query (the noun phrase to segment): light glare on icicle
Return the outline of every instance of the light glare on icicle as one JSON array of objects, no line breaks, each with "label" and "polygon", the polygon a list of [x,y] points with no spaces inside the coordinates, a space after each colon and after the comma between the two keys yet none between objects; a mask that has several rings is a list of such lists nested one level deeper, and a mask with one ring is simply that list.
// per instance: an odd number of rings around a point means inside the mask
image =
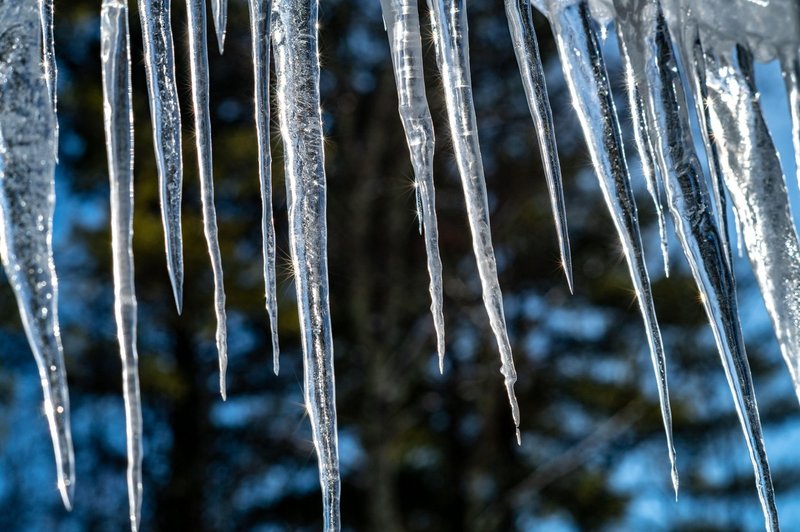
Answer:
[{"label": "light glare on icicle", "polygon": [[0,0],[0,19],[4,27],[0,35],[0,253],[6,273],[15,295],[23,325],[37,364],[44,397],[44,408],[54,449],[59,490],[64,504],[70,510],[75,480],[73,447],[71,438],[69,400],[57,311],[58,288],[51,243],[55,195],[55,118],[41,66],[41,30],[37,0]]},{"label": "light glare on icicle", "polygon": [[422,45],[417,0],[381,0],[384,21],[390,45],[399,102],[399,111],[405,132],[416,180],[415,187],[420,224],[424,231],[430,282],[431,307],[436,333],[440,373],[443,369],[445,350],[444,330],[442,266],[438,245],[438,231],[435,207],[435,194],[433,176],[434,132],[425,90],[422,56]]},{"label": "light glare on icicle", "polygon": [[317,0],[277,0],[273,10],[273,36],[279,119],[284,148],[290,244],[294,272],[304,360],[304,395],[318,461],[323,500],[324,526],[326,531],[340,530],[340,482],[335,397],[335,386],[327,262],[326,183],[319,87],[318,37],[317,32],[318,9]]},{"label": "light glare on icicle", "polygon": [[122,369],[123,393],[126,421],[127,451],[127,481],[131,530],[135,532],[139,529],[142,498],[142,419],[138,369],[138,357],[136,340],[137,322],[137,304],[135,292],[132,240],[133,234],[133,124],[128,9],[127,0],[103,0],[101,14],[101,47],[105,134],[109,169],[115,314]]},{"label": "light glare on icicle", "polygon": [[[49,97],[54,114],[57,109],[57,67],[55,55],[54,30],[54,0],[39,0],[40,20],[42,35],[43,52],[42,59]],[[56,116],[54,131],[54,149],[56,153],[56,161],[58,157],[58,121]]]}]

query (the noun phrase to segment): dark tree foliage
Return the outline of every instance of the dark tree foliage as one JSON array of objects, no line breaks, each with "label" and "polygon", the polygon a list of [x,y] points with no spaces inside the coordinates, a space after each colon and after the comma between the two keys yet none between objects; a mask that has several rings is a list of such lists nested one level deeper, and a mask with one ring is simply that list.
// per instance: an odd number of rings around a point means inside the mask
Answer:
[{"label": "dark tree foliage", "polygon": [[[702,309],[677,247],[673,251],[673,275],[666,280],[660,267],[651,206],[643,194],[639,201],[669,363],[682,492],[680,503],[673,502],[665,444],[644,331],[623,260],[567,96],[544,18],[537,18],[560,145],[575,268],[575,296],[570,296],[563,276],[540,159],[501,4],[479,0],[469,4],[473,79],[500,277],[517,368],[524,444],[517,447],[494,344],[482,305],[459,179],[454,165],[426,10],[422,7],[429,98],[437,132],[435,179],[444,271],[447,356],[444,375],[438,373],[423,244],[415,218],[412,179],[378,1],[332,0],[321,3],[322,97],[325,123],[330,275],[343,484],[342,523],[347,530],[483,531],[538,530],[547,528],[729,530],[760,527],[760,512],[744,445]],[[229,400],[218,397],[211,272],[201,226],[199,190],[191,118],[184,5],[174,1],[173,19],[184,128],[185,197],[183,211],[186,275],[185,313],[176,316],[166,272],[138,15],[131,1],[135,126],[135,246],[140,362],[145,428],[143,530],[320,530],[321,506],[316,461],[302,402],[302,363],[287,233],[280,136],[273,130],[275,217],[279,247],[281,375],[273,375],[261,270],[260,209],[246,1],[231,2],[225,55],[210,43],[214,166],[230,333]],[[103,136],[97,1],[56,1],[61,139],[58,175],[57,261],[78,470],[75,510],[70,514],[60,507],[34,366],[7,285],[0,285],[4,313],[0,325],[0,527],[4,530],[123,530],[128,525],[120,367],[113,320],[107,171]],[[796,404],[769,329],[747,335],[768,439],[796,417]],[[775,463],[772,468],[778,490],[787,496],[799,487],[796,463]],[[739,291],[760,305],[746,277]],[[638,181],[637,160],[630,167]]]}]

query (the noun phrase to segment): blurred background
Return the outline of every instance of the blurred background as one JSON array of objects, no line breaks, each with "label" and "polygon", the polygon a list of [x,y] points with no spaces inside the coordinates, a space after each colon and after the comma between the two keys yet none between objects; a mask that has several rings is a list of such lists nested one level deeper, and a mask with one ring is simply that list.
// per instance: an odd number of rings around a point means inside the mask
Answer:
[{"label": "blurred background", "polygon": [[[438,136],[435,175],[444,278],[447,357],[443,376],[437,369],[424,246],[415,217],[412,171],[399,118],[387,41],[377,0],[328,0],[320,4],[322,93],[327,152],[329,253],[342,475],[342,523],[345,530],[398,531],[620,530],[756,530],[764,527],[749,459],[716,350],[685,261],[670,228],[672,274],[664,278],[655,221],[632,144],[627,145],[667,357],[682,491],[675,503],[648,348],[628,273],[566,90],[545,18],[535,14],[559,141],[575,270],[575,296],[570,296],[562,273],[542,167],[501,3],[480,0],[469,2],[473,81],[500,278],[519,379],[516,388],[522,412],[522,447],[517,447],[495,346],[482,304],[461,189],[452,154],[426,8],[422,9],[429,100]],[[130,1],[136,134],[135,249],[141,379],[145,435],[143,530],[278,531],[321,529],[321,506],[316,459],[302,400],[302,361],[288,246],[281,143],[275,129],[272,140],[280,306],[281,375],[274,376],[262,278],[260,211],[247,3],[231,1],[225,56],[210,42],[215,182],[228,306],[230,353],[228,402],[219,399],[210,267],[201,228],[199,186],[191,122],[185,8],[173,1],[173,26],[183,113],[185,184],[183,214],[186,269],[185,312],[177,317],[166,272],[138,13]],[[56,46],[59,70],[60,163],[57,173],[56,250],[63,338],[68,368],[78,478],[73,512],[65,511],[60,502],[36,369],[7,282],[0,287],[0,434],[0,530],[124,530],[128,527],[124,414],[113,308],[107,171],[102,122],[98,1],[56,0]],[[800,525],[800,421],[796,399],[745,257],[736,263],[742,316],[782,520],[787,530]],[[763,101],[796,200],[789,117],[777,66],[760,64],[757,73]],[[604,43],[625,136],[632,139],[614,38]]]}]

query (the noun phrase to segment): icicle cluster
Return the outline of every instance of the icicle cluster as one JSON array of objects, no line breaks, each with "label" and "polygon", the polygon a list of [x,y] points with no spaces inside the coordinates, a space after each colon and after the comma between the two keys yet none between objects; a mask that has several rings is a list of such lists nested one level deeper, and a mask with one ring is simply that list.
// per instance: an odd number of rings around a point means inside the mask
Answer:
[{"label": "icicle cluster", "polygon": [[[704,304],[750,452],[768,531],[779,529],[771,477],[740,323],[727,222],[728,195],[798,397],[800,393],[800,244],[788,200],[784,173],[761,111],[752,62],[780,59],[790,108],[800,183],[800,7],[795,0],[776,0],[766,3],[738,0],[723,9],[716,0],[505,0],[505,11],[527,101],[537,131],[563,265],[570,292],[573,282],[565,203],[553,124],[531,7],[547,17],[603,195],[620,239],[642,314],[658,388],[674,488],[678,492],[678,468],[673,440],[665,355],[655,309],[621,130],[597,31],[613,21],[627,81],[627,97],[635,125],[634,136],[648,190],[655,204],[665,268],[669,270],[664,199]],[[274,370],[278,374],[279,358],[270,142],[270,47],[274,51],[280,131],[284,146],[291,253],[302,333],[305,394],[319,465],[326,531],[340,529],[340,492],[331,319],[328,297],[325,163],[319,95],[318,0],[249,0],[262,215],[265,304],[272,330]],[[57,286],[51,247],[57,136],[53,0],[0,0],[0,251],[40,373],[62,498],[70,508],[74,477],[67,385],[57,317]],[[128,481],[131,529],[138,530],[142,496],[142,422],[139,389],[132,231],[133,195],[133,125],[127,0],[102,0],[101,21],[104,112],[109,172],[116,318],[122,365],[128,448]],[[452,143],[461,180],[486,310],[496,340],[518,441],[520,416],[514,391],[516,378],[492,243],[487,195],[472,94],[465,0],[428,0],[437,62],[440,71]],[[433,175],[434,132],[425,89],[419,4],[413,0],[381,0],[398,94],[399,110],[416,179],[418,213],[428,255],[431,303],[441,370],[445,354],[441,258],[439,254]],[[170,0],[139,0],[168,268],[178,312],[182,308],[183,262],[181,227],[182,166],[181,125],[170,17]],[[186,0],[192,96],[204,227],[213,273],[221,395],[225,399],[226,341],[225,294],[214,204],[206,9],[204,0]],[[710,172],[705,176],[692,138],[689,98],[684,92],[684,80],[691,89]],[[218,50],[223,50],[227,18],[227,1],[211,0]]]}]

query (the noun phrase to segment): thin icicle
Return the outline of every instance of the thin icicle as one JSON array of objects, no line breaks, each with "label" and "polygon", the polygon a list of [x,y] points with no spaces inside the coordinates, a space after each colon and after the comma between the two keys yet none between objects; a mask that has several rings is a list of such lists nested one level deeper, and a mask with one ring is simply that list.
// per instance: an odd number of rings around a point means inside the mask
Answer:
[{"label": "thin icicle", "polygon": [[172,33],[170,25],[170,0],[138,0],[143,37],[145,61],[158,174],[162,218],[164,228],[168,270],[178,313],[182,312],[183,296],[183,260],[181,220],[182,172],[181,122],[178,96],[175,78],[174,55]]},{"label": "thin icicle", "polygon": [[137,303],[135,293],[132,240],[133,232],[133,123],[128,12],[127,0],[103,0],[101,14],[101,46],[105,133],[109,169],[115,313],[123,376],[123,394],[126,417],[127,451],[128,462],[127,477],[131,531],[136,532],[139,528],[142,494],[142,422],[136,337],[137,323]]},{"label": "thin icicle", "polygon": [[55,55],[54,32],[54,0],[39,0],[40,20],[41,29],[43,40],[43,63],[46,83],[50,101],[53,111],[56,116],[54,131],[54,149],[56,153],[56,162],[58,158],[58,123],[56,111],[57,109],[57,67]]},{"label": "thin icicle", "polygon": [[448,117],[456,159],[464,191],[474,250],[483,291],[483,299],[501,356],[501,372],[505,379],[505,385],[510,404],[518,442],[520,442],[520,415],[514,387],[517,377],[505,320],[502,296],[497,275],[497,267],[491,239],[490,222],[487,194],[473,101],[469,57],[467,18],[465,0],[428,0],[432,18],[432,29],[437,49],[437,57],[443,82]]},{"label": "thin icicle", "polygon": [[659,176],[650,134],[647,128],[644,103],[635,81],[635,76],[630,61],[629,55],[624,48],[624,40],[619,34],[621,25],[617,25],[618,39],[625,71],[628,102],[634,123],[634,136],[647,189],[653,201],[656,211],[665,275],[669,277],[669,255],[665,216],[662,201]]},{"label": "thin icicle", "polygon": [[730,54],[718,53],[706,48],[706,78],[711,125],[720,151],[723,174],[743,227],[744,242],[785,360],[797,394],[800,400],[800,244],[790,208],[785,180],[775,147],[762,114],[758,94],[747,73],[747,63],[737,66]]},{"label": "thin icicle", "polygon": [[219,361],[219,383],[221,397],[226,400],[227,342],[227,331],[222,263],[214,202],[211,128],[209,106],[209,82],[205,0],[186,0],[189,30],[191,84],[196,143],[201,189],[203,227],[213,271],[214,289],[214,306],[217,324],[215,337]]},{"label": "thin icicle", "polygon": [[312,428],[313,441],[317,452],[323,500],[324,527],[327,532],[340,530],[340,483],[336,418],[334,366],[327,265],[326,181],[319,89],[320,73],[317,30],[318,12],[317,0],[277,0],[273,12],[273,38],[280,124],[284,148],[291,256],[294,269],[299,319],[301,324],[304,359],[304,384],[305,402]]},{"label": "thin icicle", "polygon": [[440,372],[443,371],[445,350],[442,267],[438,244],[438,231],[435,207],[435,196],[433,176],[434,132],[425,90],[423,67],[422,46],[417,0],[381,0],[383,16],[390,45],[399,102],[399,112],[404,128],[416,179],[415,186],[420,221],[424,230],[430,280],[431,309],[436,333]]},{"label": "thin icicle", "polygon": [[633,0],[625,3],[630,10],[624,24],[632,29],[630,46],[639,48],[642,63],[633,67],[644,85],[649,131],[656,133],[655,145],[677,234],[702,297],[750,453],[768,529],[775,530],[779,528],[774,496],[755,394],[742,336],[737,304],[735,284],[721,236],[712,211],[700,164],[694,151],[686,99],[665,21],[657,3],[651,0]]},{"label": "thin icicle", "polygon": [[263,268],[266,296],[266,307],[270,322],[272,341],[274,374],[279,374],[279,350],[277,288],[275,263],[276,257],[276,244],[272,204],[270,127],[270,46],[271,0],[249,0],[253,64],[254,70],[255,116],[258,144],[259,174],[262,205],[262,240]]},{"label": "thin icicle", "polygon": [[0,252],[5,271],[14,291],[23,325],[37,364],[44,397],[44,407],[54,448],[59,491],[65,506],[70,510],[74,487],[74,458],[70,427],[69,400],[57,311],[57,281],[52,252],[52,228],[55,194],[54,115],[41,68],[41,32],[37,0],[0,1],[0,18],[5,29],[0,34]]},{"label": "thin icicle", "polygon": [[666,433],[673,485],[677,494],[678,477],[672,431],[671,411],[668,396],[667,373],[662,341],[654,306],[650,282],[645,262],[635,201],[632,193],[619,125],[604,62],[594,24],[590,17],[588,4],[584,1],[547,0],[546,13],[552,25],[566,80],[583,129],[598,179],[621,242],[644,321],[654,370],[656,375],[662,417]]},{"label": "thin icicle", "polygon": [[227,14],[227,0],[212,0],[212,12],[219,51],[221,55],[224,50],[224,43],[226,34]]},{"label": "thin icicle", "polygon": [[799,187],[800,185],[800,50],[796,49],[783,53],[780,59],[781,69],[786,88],[792,123],[792,133],[796,170],[796,178]]},{"label": "thin icicle", "polygon": [[553,121],[532,15],[530,0],[505,0],[505,9],[516,57],[527,98],[528,106],[536,127],[541,157],[545,169],[545,173],[559,244],[562,263],[570,292],[573,292],[572,265],[562,181]]}]

